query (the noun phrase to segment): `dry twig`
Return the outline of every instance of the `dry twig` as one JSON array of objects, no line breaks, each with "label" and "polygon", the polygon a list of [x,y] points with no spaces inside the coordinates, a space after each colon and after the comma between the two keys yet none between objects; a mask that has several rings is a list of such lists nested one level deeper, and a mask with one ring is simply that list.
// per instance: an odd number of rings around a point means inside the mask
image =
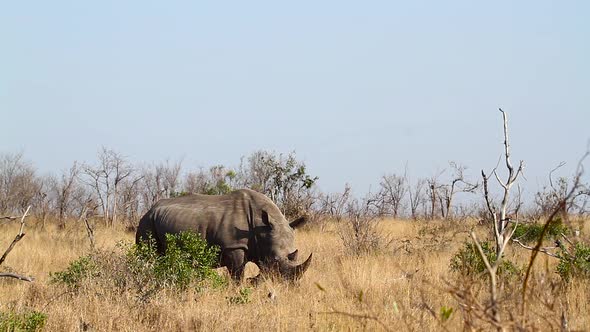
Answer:
[{"label": "dry twig", "polygon": [[[555,249],[559,247],[541,247],[543,248],[539,248],[538,251],[543,253],[551,257],[558,258],[560,256],[549,251],[549,249]],[[533,251],[536,250],[534,247],[528,246],[522,243],[520,240],[516,239],[512,239],[512,242],[516,243],[521,247],[525,249]]]}]

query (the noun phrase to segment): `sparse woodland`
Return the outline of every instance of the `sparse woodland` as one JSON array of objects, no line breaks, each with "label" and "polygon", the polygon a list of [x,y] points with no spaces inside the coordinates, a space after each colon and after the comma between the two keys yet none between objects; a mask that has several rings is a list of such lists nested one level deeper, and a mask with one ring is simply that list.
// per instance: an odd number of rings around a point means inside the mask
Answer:
[{"label": "sparse woodland", "polygon": [[[547,185],[525,200],[519,184],[526,164],[511,155],[511,145],[507,115],[502,110],[498,127],[503,129],[504,144],[489,154],[503,156],[497,165],[485,165],[484,170],[472,170],[453,160],[445,170],[426,178],[411,178],[407,169],[392,173],[386,170],[373,192],[362,195],[346,184],[339,193],[322,193],[317,187],[319,181],[293,153],[285,154],[261,151],[242,157],[237,167],[218,165],[205,169],[189,169],[180,161],[169,160],[153,164],[134,164],[122,153],[105,147],[99,151],[95,162],[76,161],[71,167],[52,174],[39,174],[31,160],[21,153],[0,152],[0,262],[0,330],[96,331],[279,330],[550,330],[573,331],[586,330],[590,324],[590,189],[583,166],[588,153],[582,150],[576,172],[569,177],[556,178],[555,171],[564,165],[547,165]],[[289,219],[306,214],[310,223],[296,233],[296,241],[301,253],[314,253],[314,262],[304,277],[295,284],[268,279],[255,286],[228,282],[178,288],[146,279],[141,266],[128,264],[137,220],[159,199],[197,193],[217,196],[239,188],[252,188],[272,198]],[[257,275],[257,266],[248,264],[247,276]]]}]

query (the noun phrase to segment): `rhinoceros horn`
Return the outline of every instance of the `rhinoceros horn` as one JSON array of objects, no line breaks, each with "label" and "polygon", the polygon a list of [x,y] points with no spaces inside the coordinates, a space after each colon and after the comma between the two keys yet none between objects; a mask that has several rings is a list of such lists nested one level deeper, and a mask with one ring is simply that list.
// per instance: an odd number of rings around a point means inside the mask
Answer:
[{"label": "rhinoceros horn", "polygon": [[279,272],[284,278],[292,280],[299,280],[309,267],[312,257],[311,253],[308,258],[301,264],[297,265],[288,261],[281,261],[279,264]]}]

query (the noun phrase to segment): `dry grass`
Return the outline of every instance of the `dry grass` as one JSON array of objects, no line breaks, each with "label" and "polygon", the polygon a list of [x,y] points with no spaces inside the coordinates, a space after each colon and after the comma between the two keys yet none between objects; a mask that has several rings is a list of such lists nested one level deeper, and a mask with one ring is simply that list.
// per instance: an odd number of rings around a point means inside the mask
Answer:
[{"label": "dry grass", "polygon": [[[230,303],[229,298],[238,294],[240,287],[231,285],[227,288],[181,294],[161,293],[148,303],[141,303],[131,294],[120,294],[113,290],[90,287],[83,292],[64,294],[64,289],[49,283],[49,272],[63,270],[71,261],[88,252],[89,246],[83,225],[73,225],[66,229],[29,227],[26,235],[9,256],[5,264],[21,273],[36,276],[36,282],[30,283],[6,279],[0,280],[0,311],[28,308],[44,312],[48,315],[46,331],[77,331],[86,330],[109,331],[264,330],[298,331],[303,330],[339,331],[344,330],[460,330],[466,326],[466,312],[448,290],[471,289],[478,300],[485,300],[485,285],[477,282],[466,283],[448,270],[450,258],[462,245],[472,224],[449,224],[445,222],[417,222],[386,220],[380,224],[381,231],[389,234],[393,240],[390,246],[375,254],[355,257],[346,255],[335,225],[331,224],[322,231],[313,229],[298,231],[297,240],[302,256],[314,251],[314,263],[298,285],[294,285],[267,280],[252,290],[249,303],[241,304]],[[533,281],[536,296],[530,306],[529,327],[543,330],[556,328],[563,311],[567,315],[570,329],[583,330],[590,325],[590,282],[564,287],[552,270],[556,262],[552,258],[540,257]],[[98,249],[113,248],[119,240],[133,241],[134,235],[123,230],[98,228],[95,235]],[[517,313],[519,285],[517,281],[505,285],[504,318],[510,312]],[[6,247],[17,232],[17,224],[0,225],[0,246]],[[530,253],[511,248],[509,258],[522,263],[528,259]],[[441,307],[453,308],[453,313],[445,323],[440,317]],[[255,266],[248,266],[247,273],[250,277],[257,273]],[[474,327],[490,328],[474,321]],[[583,234],[590,233],[587,222]],[[271,292],[276,295],[274,299],[268,298]]]}]

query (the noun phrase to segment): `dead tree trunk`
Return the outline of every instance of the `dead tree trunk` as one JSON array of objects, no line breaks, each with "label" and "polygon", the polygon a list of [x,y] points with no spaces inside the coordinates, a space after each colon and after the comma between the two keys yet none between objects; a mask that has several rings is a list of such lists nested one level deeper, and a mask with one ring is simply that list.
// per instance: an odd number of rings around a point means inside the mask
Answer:
[{"label": "dead tree trunk", "polygon": [[493,225],[493,232],[495,243],[496,262],[491,263],[484,253],[475,233],[472,231],[471,236],[485,265],[488,274],[490,278],[490,298],[491,318],[498,330],[504,330],[501,322],[501,318],[498,305],[497,273],[506,247],[515,231],[519,220],[514,220],[515,224],[511,229],[507,227],[510,221],[507,214],[509,205],[510,190],[523,170],[523,162],[521,161],[517,170],[513,168],[510,158],[510,146],[508,136],[507,117],[505,112],[500,109],[503,117],[504,148],[504,156],[508,173],[507,178],[505,182],[501,180],[495,168],[493,172],[498,182],[503,189],[503,194],[499,214],[489,196],[488,185],[489,178],[482,169],[484,196],[491,221]]}]

